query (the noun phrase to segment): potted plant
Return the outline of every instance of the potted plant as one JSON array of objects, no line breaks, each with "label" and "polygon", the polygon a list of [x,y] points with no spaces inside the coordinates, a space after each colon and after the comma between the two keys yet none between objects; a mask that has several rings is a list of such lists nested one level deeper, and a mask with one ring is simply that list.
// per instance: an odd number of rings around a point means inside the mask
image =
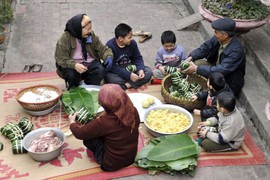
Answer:
[{"label": "potted plant", "polygon": [[0,44],[1,44],[5,41],[5,37],[6,29],[5,27],[0,25]]},{"label": "potted plant", "polygon": [[10,23],[14,19],[13,12],[12,4],[12,0],[0,0],[0,45],[1,44],[5,41],[5,36],[7,32],[7,30],[5,26],[1,24],[6,24]]},{"label": "potted plant", "polygon": [[211,22],[219,18],[224,17],[228,17],[234,19],[236,22],[236,31],[240,33],[245,33],[252,29],[254,29],[262,26],[266,24],[270,19],[270,8],[259,0],[202,0],[200,5],[199,8],[199,12],[207,21]]},{"label": "potted plant", "polygon": [[12,22],[12,21],[14,17],[13,15],[12,0],[0,0],[0,23],[6,24]]}]

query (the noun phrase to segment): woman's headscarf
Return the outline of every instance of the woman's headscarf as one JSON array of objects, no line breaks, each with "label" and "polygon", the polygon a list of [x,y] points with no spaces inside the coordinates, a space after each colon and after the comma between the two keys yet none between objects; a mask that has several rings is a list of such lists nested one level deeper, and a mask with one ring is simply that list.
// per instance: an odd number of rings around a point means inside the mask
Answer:
[{"label": "woman's headscarf", "polygon": [[131,128],[131,132],[135,126],[135,107],[134,107],[132,102],[124,90],[117,84],[106,84],[101,87],[101,88],[99,92],[98,99],[100,104],[104,109],[107,113],[109,113],[113,114],[118,117],[119,121],[124,125]]},{"label": "woman's headscarf", "polygon": [[87,58],[87,53],[86,49],[85,44],[86,39],[84,38],[82,38],[82,27],[81,22],[84,15],[87,15],[85,14],[79,14],[72,17],[72,18],[67,21],[65,30],[63,31],[67,31],[73,36],[81,41],[82,50],[82,54],[83,54],[85,61]]}]

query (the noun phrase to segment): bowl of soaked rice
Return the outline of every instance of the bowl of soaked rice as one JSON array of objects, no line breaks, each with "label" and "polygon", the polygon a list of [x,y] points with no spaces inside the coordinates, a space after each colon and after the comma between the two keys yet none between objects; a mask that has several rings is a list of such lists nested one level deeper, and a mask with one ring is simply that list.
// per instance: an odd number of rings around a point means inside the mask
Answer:
[{"label": "bowl of soaked rice", "polygon": [[190,129],[193,124],[194,120],[193,117],[190,112],[183,108],[175,105],[165,104],[161,105],[159,105],[149,108],[145,115],[144,119],[144,123],[148,130],[150,134],[156,137],[167,135],[169,135],[185,133]]},{"label": "bowl of soaked rice", "polygon": [[62,90],[56,86],[47,84],[44,84],[40,85],[36,85],[21,89],[17,94],[16,97],[17,102],[26,110],[31,111],[42,111],[47,110],[55,106],[58,102],[62,94]]}]

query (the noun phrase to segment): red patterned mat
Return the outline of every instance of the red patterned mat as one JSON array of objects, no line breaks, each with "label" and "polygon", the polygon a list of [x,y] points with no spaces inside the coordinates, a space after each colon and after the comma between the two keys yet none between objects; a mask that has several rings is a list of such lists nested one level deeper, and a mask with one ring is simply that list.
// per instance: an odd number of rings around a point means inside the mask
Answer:
[{"label": "red patterned mat", "polygon": [[[81,141],[77,140],[72,136],[68,137],[64,148],[61,155],[56,159],[50,162],[44,163],[37,162],[33,160],[26,154],[13,155],[10,141],[0,134],[0,140],[4,145],[4,149],[0,153],[0,179],[18,178],[23,179],[92,179],[96,178],[109,179],[142,174],[147,172],[138,168],[133,165],[115,172],[103,172],[95,162],[93,158],[89,158]],[[56,73],[16,73],[12,74],[0,74],[0,97],[1,101],[0,110],[0,128],[6,123],[11,122],[17,123],[23,117],[27,117],[32,120],[36,128],[41,127],[59,127],[64,131],[68,131],[69,122],[61,107],[58,106],[52,113],[44,116],[31,116],[25,112],[15,99],[17,92],[22,88],[39,84],[51,84],[65,89],[65,84],[63,80],[58,77]],[[246,165],[267,164],[264,155],[254,142],[249,133],[247,131],[245,140],[241,149],[235,152],[219,153],[206,153],[202,151],[198,160],[198,167],[213,166],[235,166]],[[128,93],[140,92],[152,95],[163,101],[160,91],[161,85],[146,85],[137,90],[131,89]],[[145,128],[144,124],[141,124],[140,130],[141,134],[139,140],[140,149],[146,144],[151,137]],[[188,132],[189,136],[194,136],[197,131],[196,128],[199,121],[198,117],[194,117],[195,123]]]}]

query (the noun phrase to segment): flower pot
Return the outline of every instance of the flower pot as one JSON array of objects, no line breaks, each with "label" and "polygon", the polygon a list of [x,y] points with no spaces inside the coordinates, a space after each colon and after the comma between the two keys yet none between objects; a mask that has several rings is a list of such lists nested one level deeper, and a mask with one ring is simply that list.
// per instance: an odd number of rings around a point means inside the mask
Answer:
[{"label": "flower pot", "polygon": [[5,38],[6,28],[2,26],[0,26],[0,44],[2,44],[5,40]]},{"label": "flower pot", "polygon": [[[270,13],[267,17],[261,20],[251,19],[245,19],[247,20],[239,19],[234,19],[235,23],[236,21],[236,25],[235,32],[241,34],[246,33],[251,30],[257,28],[258,28],[266,24],[270,19]],[[211,22],[216,20],[220,18],[222,18],[222,16],[218,15],[212,13],[206,9],[200,4],[199,7],[199,12],[204,19],[211,23]]]}]

